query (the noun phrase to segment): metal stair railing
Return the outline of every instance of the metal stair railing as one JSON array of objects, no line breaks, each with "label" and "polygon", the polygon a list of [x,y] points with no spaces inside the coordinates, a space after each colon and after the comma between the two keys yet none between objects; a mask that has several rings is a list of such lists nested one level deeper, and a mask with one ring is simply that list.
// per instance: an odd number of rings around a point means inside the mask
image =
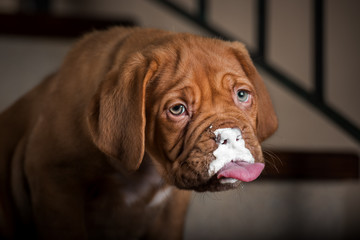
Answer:
[{"label": "metal stair railing", "polygon": [[[314,80],[314,91],[307,90],[301,86],[292,78],[272,65],[266,58],[267,36],[267,0],[257,0],[257,49],[249,51],[256,66],[264,70],[269,74],[277,81],[316,109],[329,119],[360,144],[360,128],[327,103],[324,97],[324,87],[325,83],[324,74],[324,0],[313,0],[313,13],[314,25],[313,30],[314,44],[313,48],[314,68],[313,76]],[[207,0],[198,0],[197,13],[191,13],[176,3],[168,0],[149,0],[163,5],[176,12],[182,16],[208,32],[210,34],[225,40],[235,41],[236,38],[227,34],[209,23],[206,17],[208,2]]]}]

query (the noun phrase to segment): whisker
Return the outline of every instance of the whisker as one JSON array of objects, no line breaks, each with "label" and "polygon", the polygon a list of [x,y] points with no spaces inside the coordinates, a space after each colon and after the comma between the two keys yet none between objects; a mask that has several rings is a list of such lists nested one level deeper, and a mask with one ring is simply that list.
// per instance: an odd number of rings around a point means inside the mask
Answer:
[{"label": "whisker", "polygon": [[278,164],[280,164],[280,166],[283,166],[283,164],[280,158],[273,152],[269,150],[263,150],[265,163],[269,164],[269,166],[270,166],[278,173],[280,172],[278,168]]}]

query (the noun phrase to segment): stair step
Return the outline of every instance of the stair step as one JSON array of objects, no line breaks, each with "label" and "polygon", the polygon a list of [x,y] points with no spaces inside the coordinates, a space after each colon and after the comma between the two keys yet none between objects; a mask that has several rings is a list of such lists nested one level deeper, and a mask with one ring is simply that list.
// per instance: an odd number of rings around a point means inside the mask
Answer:
[{"label": "stair step", "polygon": [[126,18],[112,19],[98,19],[91,17],[56,16],[48,14],[4,14],[0,14],[0,34],[21,35],[36,37],[77,38],[88,32],[95,30],[107,29],[111,26],[136,26],[135,21]]},{"label": "stair step", "polygon": [[275,150],[269,151],[265,150],[264,156],[266,160],[266,167],[263,172],[262,179],[273,179],[302,180],[325,180],[348,179],[359,179],[359,154],[348,152],[319,152],[291,151]]}]

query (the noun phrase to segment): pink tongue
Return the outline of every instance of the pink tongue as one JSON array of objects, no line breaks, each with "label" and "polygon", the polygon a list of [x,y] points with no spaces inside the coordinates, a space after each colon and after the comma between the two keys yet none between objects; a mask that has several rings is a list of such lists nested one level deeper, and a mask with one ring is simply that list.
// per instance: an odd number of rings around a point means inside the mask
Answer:
[{"label": "pink tongue", "polygon": [[250,163],[242,161],[237,161],[235,162],[230,162],[225,165],[217,174],[217,179],[224,178],[230,178],[237,179],[244,182],[249,182],[255,180],[261,173],[264,168],[264,164],[262,163]]}]

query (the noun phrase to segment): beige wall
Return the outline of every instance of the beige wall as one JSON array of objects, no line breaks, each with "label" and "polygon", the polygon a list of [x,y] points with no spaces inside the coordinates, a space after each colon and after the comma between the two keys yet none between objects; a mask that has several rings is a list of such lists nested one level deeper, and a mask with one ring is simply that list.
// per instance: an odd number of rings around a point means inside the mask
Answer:
[{"label": "beige wall", "polygon": [[[268,239],[296,233],[300,236],[311,238],[314,234],[337,238],[357,229],[360,223],[360,185],[357,180],[333,182],[253,182],[236,191],[214,194],[194,194],[187,222],[186,238],[229,239],[235,236],[250,239],[259,237]],[[326,97],[330,102],[360,126],[360,97],[358,93],[360,86],[357,68],[360,51],[360,16],[357,12],[360,8],[360,0],[325,0],[326,32]],[[360,145],[311,107],[278,84],[268,75],[260,69],[272,97],[281,123],[277,133],[263,145],[270,148],[338,151],[343,149],[360,153]],[[270,0],[269,5],[269,59],[277,66],[297,80],[297,82],[308,89],[312,89],[312,39],[311,0]],[[41,39],[19,38],[0,35],[0,111],[58,66],[72,41]],[[57,14],[73,13],[105,17],[130,16],[142,26],[189,32],[200,34],[207,34],[171,12],[165,12],[163,7],[145,0],[54,0]],[[254,28],[256,22],[254,14],[255,1],[249,0],[210,0],[209,18],[213,23],[245,41],[249,47],[254,47],[256,38]],[[1,0],[0,11],[12,11],[17,7],[12,0]],[[196,4],[190,0],[175,0],[193,11]]]}]

